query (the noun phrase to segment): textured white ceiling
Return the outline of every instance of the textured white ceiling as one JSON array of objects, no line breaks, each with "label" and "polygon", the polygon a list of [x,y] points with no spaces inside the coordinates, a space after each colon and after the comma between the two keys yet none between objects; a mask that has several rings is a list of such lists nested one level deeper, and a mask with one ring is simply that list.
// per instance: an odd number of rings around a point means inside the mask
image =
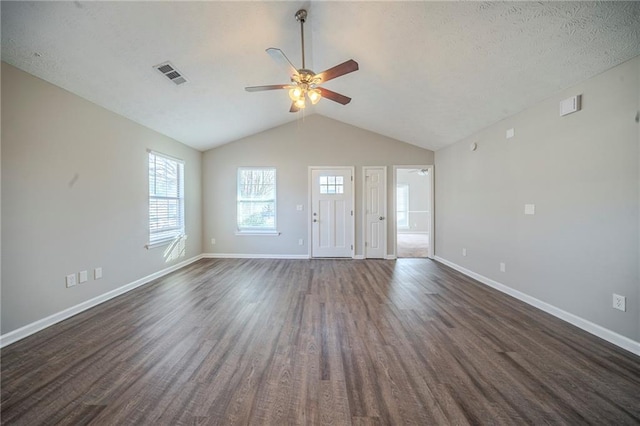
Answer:
[{"label": "textured white ceiling", "polygon": [[[287,83],[286,75],[263,50],[269,47],[281,47],[296,66],[301,66],[299,27],[293,16],[301,6],[310,10],[306,26],[307,67],[318,72],[351,58],[359,62],[361,70],[326,83],[326,87],[354,98],[346,107],[324,100],[304,114],[316,113],[432,150],[446,146],[575,84],[640,54],[640,2],[222,2],[2,2],[2,60],[192,147],[205,150],[301,117],[290,113],[286,91],[248,93],[242,89],[249,85]],[[169,59],[190,82],[176,87],[151,67]]]}]

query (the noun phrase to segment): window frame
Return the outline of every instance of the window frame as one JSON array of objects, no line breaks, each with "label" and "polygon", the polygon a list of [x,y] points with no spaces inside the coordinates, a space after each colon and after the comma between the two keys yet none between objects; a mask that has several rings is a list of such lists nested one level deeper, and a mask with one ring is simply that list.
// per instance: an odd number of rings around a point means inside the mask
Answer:
[{"label": "window frame", "polygon": [[[409,199],[410,187],[408,183],[396,183],[396,223],[397,229],[404,230],[410,229],[409,214],[409,206],[410,202]],[[405,205],[402,207],[406,207],[406,210],[401,210],[398,201],[399,195],[401,191],[405,192]],[[398,213],[404,212],[405,214],[406,223],[400,223],[398,219]]]},{"label": "window frame", "polygon": [[[277,181],[277,169],[273,166],[245,166],[237,168],[236,177],[236,235],[271,235],[275,236],[280,235],[277,229]],[[272,201],[267,201],[273,203],[273,227],[240,226],[240,202],[251,202],[251,200],[241,200],[241,173],[245,171],[266,171],[268,170],[272,170],[274,175],[273,192],[273,197]],[[256,200],[256,202],[265,202],[265,200]]]},{"label": "window frame", "polygon": [[[151,248],[166,245],[186,235],[185,206],[185,193],[184,189],[185,177],[185,164],[184,160],[162,153],[148,149],[147,154],[147,168],[148,201],[147,220],[148,242],[146,247]],[[151,176],[151,164],[152,156],[175,163],[177,167],[176,185],[177,189],[177,196],[172,196],[152,194]],[[163,228],[163,231],[152,231],[152,211],[151,213],[152,200],[178,200],[178,226],[171,229]],[[167,234],[166,236],[153,238],[158,234]],[[158,174],[156,173],[153,177],[157,180]],[[173,230],[175,232],[168,232]]]}]

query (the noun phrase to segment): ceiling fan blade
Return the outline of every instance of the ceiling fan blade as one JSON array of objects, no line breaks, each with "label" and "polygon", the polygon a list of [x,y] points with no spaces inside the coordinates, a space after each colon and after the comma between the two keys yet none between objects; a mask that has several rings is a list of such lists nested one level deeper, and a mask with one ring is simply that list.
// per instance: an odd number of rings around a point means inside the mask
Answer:
[{"label": "ceiling fan blade", "polygon": [[319,90],[322,97],[344,105],[348,104],[351,100],[351,98],[324,88],[318,86],[317,90]]},{"label": "ceiling fan blade", "polygon": [[298,75],[298,71],[289,60],[286,56],[283,51],[277,48],[269,48],[265,50],[277,63],[286,68],[288,73],[289,77],[294,77],[292,76]]},{"label": "ceiling fan blade", "polygon": [[352,72],[357,71],[359,67],[357,62],[351,59],[347,61],[333,67],[320,73],[316,74],[316,77],[320,78],[320,82],[319,84]]},{"label": "ceiling fan blade", "polygon": [[299,109],[295,104],[295,102],[292,102],[291,107],[289,111],[289,112],[294,113],[299,111]]},{"label": "ceiling fan blade", "polygon": [[255,86],[245,87],[245,90],[249,92],[253,92],[271,90],[284,89],[288,89],[292,87],[291,85],[287,84],[279,84],[277,85],[273,85]]}]

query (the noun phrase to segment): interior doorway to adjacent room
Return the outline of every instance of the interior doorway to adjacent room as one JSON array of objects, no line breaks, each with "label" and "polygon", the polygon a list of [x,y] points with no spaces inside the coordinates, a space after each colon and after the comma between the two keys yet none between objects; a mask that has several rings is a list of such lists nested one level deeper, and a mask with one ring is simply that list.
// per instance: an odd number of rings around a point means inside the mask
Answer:
[{"label": "interior doorway to adjacent room", "polygon": [[422,166],[394,166],[394,188],[396,257],[401,258],[433,258],[433,166],[424,165]]}]

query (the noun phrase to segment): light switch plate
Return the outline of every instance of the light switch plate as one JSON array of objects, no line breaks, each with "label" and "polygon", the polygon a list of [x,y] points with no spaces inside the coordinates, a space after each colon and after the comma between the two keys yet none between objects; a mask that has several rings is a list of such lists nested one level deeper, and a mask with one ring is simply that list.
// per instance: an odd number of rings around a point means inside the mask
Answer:
[{"label": "light switch plate", "polygon": [[87,281],[88,279],[88,273],[85,269],[84,271],[80,271],[79,276],[79,283],[83,283]]},{"label": "light switch plate", "polygon": [[506,272],[506,264],[502,262],[499,265],[501,273],[502,272]]},{"label": "light switch plate", "polygon": [[535,213],[535,205],[533,204],[525,204],[524,210],[524,214],[527,215],[534,215]]},{"label": "light switch plate", "polygon": [[298,211],[302,211],[303,209],[303,205],[299,204],[297,205],[296,206],[296,210]]},{"label": "light switch plate", "polygon": [[103,275],[102,274],[102,268],[100,267],[94,269],[94,279],[101,279]]}]

